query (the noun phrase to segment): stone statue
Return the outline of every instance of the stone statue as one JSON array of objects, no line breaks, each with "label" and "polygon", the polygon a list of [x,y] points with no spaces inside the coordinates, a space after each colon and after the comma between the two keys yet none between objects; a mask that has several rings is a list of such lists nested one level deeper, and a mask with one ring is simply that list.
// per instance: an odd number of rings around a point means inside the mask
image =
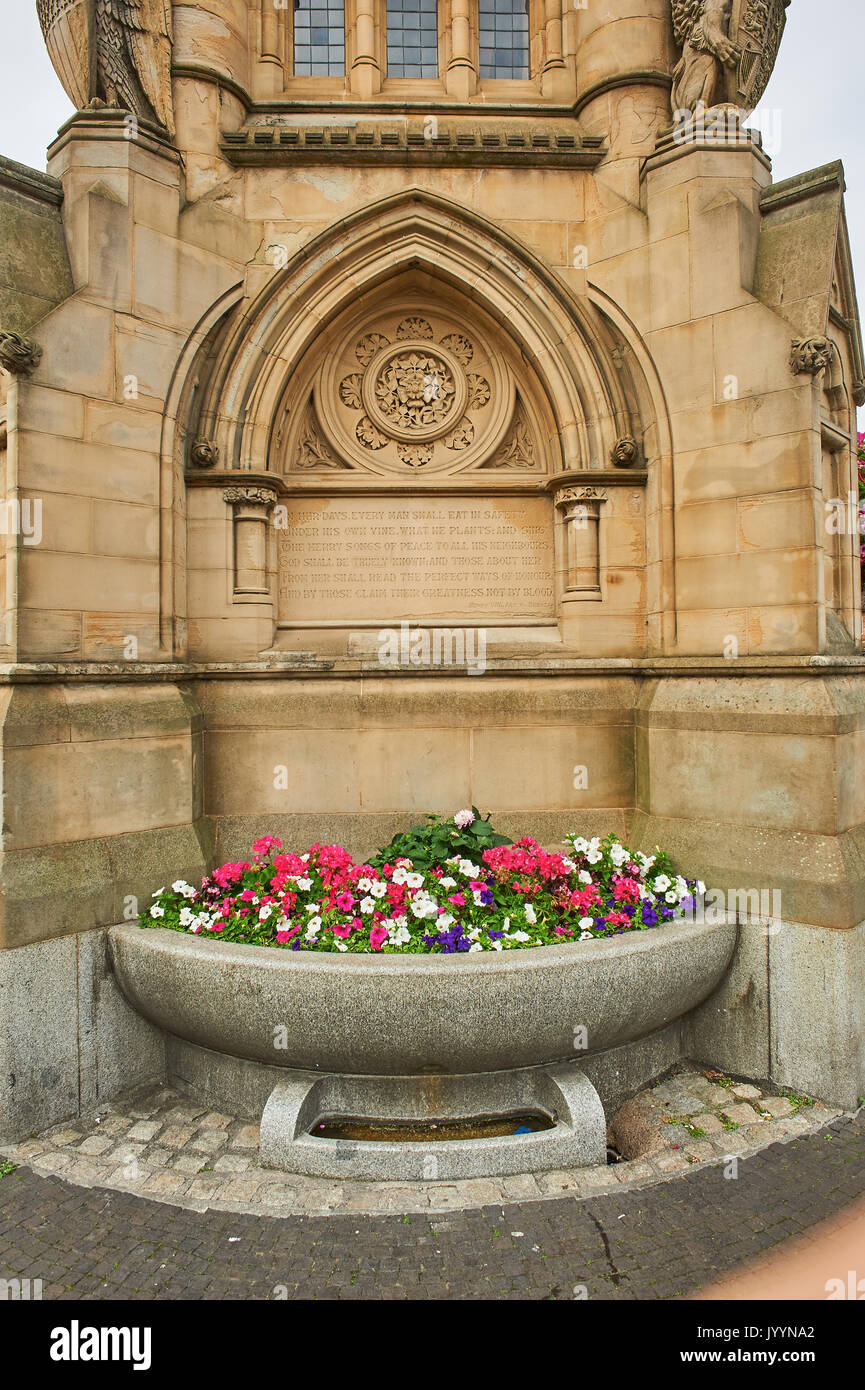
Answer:
[{"label": "stone statue", "polygon": [[174,124],[171,82],[171,58],[173,33],[171,0],[37,0],[37,11],[51,60],[66,92],[79,109],[102,104],[117,107],[163,127],[173,137]]},{"label": "stone statue", "polygon": [[719,106],[735,106],[747,113],[755,108],[765,91],[776,60],[786,21],[786,9],[791,0],[671,0],[674,37],[683,54],[674,71],[672,102],[674,114]]}]

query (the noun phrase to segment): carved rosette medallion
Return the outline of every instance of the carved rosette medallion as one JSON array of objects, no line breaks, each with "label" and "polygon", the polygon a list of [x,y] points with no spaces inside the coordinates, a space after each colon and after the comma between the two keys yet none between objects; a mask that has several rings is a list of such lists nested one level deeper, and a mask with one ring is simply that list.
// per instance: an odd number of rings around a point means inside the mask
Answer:
[{"label": "carved rosette medallion", "polygon": [[475,330],[457,328],[436,313],[406,311],[382,316],[368,328],[356,332],[331,356],[314,388],[316,413],[337,454],[349,457],[352,465],[383,471],[451,470],[481,462],[500,446],[513,412],[516,387],[501,355],[490,350]]}]

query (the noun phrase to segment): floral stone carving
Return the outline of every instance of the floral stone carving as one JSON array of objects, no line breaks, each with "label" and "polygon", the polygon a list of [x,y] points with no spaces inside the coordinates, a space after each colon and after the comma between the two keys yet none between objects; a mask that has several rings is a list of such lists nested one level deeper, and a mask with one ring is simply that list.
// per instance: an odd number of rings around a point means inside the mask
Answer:
[{"label": "floral stone carving", "polygon": [[794,339],[792,343],[791,366],[794,373],[814,376],[831,365],[834,354],[834,347],[830,340],[822,335],[805,339]]},{"label": "floral stone carving", "polygon": [[371,454],[391,458],[391,466],[419,469],[447,459],[444,451],[460,453],[472,447],[481,428],[475,417],[490,417],[495,394],[495,373],[490,380],[483,370],[466,371],[474,360],[480,369],[488,359],[466,333],[437,331],[423,314],[407,314],[388,333],[369,331],[360,336],[340,361],[345,365],[356,362],[362,370],[351,370],[334,381],[332,388],[343,407],[357,417],[349,427],[356,442]]}]

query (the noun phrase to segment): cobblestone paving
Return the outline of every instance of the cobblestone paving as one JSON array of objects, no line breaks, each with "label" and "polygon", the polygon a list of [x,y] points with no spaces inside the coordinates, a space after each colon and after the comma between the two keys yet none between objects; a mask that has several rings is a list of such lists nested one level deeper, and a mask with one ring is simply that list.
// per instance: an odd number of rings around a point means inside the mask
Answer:
[{"label": "cobblestone paving", "polygon": [[737,1177],[718,1161],[647,1188],[580,1200],[571,1196],[482,1207],[439,1215],[361,1216],[343,1212],[327,1216],[266,1217],[215,1210],[197,1212],[103,1188],[84,1188],[55,1177],[42,1178],[25,1165],[0,1179],[0,1278],[42,1279],[45,1299],[281,1300],[286,1299],[666,1299],[680,1297],[836,1212],[865,1193],[865,1121],[861,1111],[854,1117],[841,1117],[817,1132],[771,1146],[738,1163]]},{"label": "cobblestone paving", "polygon": [[83,1186],[102,1186],[149,1197],[198,1211],[209,1209],[271,1215],[342,1212],[411,1214],[558,1197],[564,1194],[583,1197],[644,1186],[726,1156],[744,1156],[774,1142],[813,1132],[839,1114],[815,1102],[803,1107],[786,1097],[768,1095],[755,1085],[727,1081],[716,1085],[704,1073],[683,1072],[642,1093],[661,1139],[652,1154],[611,1166],[504,1178],[404,1184],[351,1180],[353,1145],[341,1142],[339,1152],[345,1175],[339,1182],[274,1172],[258,1168],[258,1127],[209,1110],[163,1085],[140,1089],[89,1120],[55,1126],[39,1137],[4,1151],[10,1160],[30,1166],[40,1176],[58,1175]]}]

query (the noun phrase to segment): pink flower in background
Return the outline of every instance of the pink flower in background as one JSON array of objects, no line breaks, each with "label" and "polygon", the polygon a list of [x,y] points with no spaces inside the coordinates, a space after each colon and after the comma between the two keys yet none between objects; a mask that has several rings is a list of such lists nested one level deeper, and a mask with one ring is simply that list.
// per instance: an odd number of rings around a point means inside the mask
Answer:
[{"label": "pink flower in background", "polygon": [[380,926],[374,926],[370,932],[370,944],[373,950],[379,951],[387,939],[388,935],[386,929]]},{"label": "pink flower in background", "polygon": [[266,856],[272,848],[281,848],[281,842],[275,837],[271,835],[266,835],[253,843],[253,853],[255,858],[262,858]]},{"label": "pink flower in background", "polygon": [[280,944],[284,944],[290,940],[300,932],[300,926],[295,926],[290,929],[276,932],[276,939]]},{"label": "pink flower in background", "polygon": [[335,906],[341,911],[347,912],[351,910],[355,902],[353,895],[347,891],[338,894],[335,900]]},{"label": "pink flower in background", "polygon": [[333,931],[334,935],[341,939],[349,937],[351,930],[351,926],[347,923],[342,923],[333,927]]}]

